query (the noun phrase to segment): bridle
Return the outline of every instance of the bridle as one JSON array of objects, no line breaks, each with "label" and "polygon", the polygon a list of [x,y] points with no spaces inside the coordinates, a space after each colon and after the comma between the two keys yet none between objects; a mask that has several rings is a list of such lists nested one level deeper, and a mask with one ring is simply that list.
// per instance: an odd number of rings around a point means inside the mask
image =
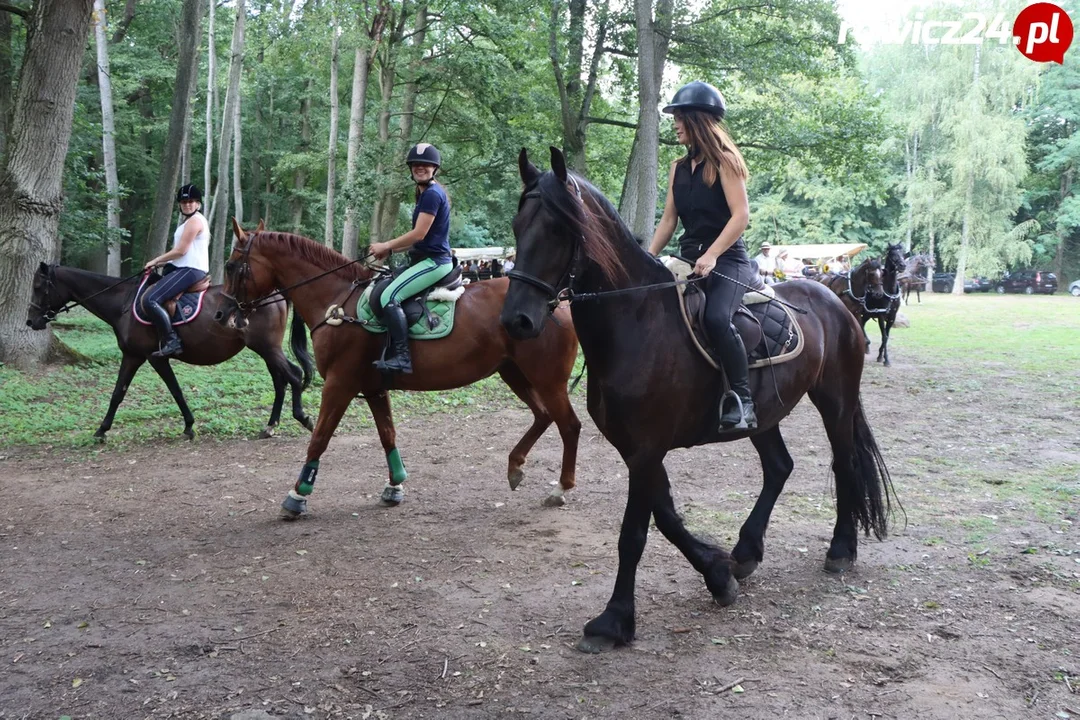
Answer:
[{"label": "bridle", "polygon": [[49,300],[53,290],[56,286],[55,277],[56,264],[47,265],[48,271],[45,276],[45,289],[42,306],[30,300],[29,306],[40,312],[47,323],[54,321],[59,314],[69,311],[81,305],[87,301],[124,283],[143,275],[143,270],[122,279],[81,299],[75,298],[66,302],[60,307],[52,310]]},{"label": "bridle", "polygon": [[[582,245],[583,238],[579,238],[573,241],[573,251],[570,259],[555,285],[550,284],[543,280],[533,275],[515,268],[506,273],[507,277],[521,281],[538,289],[546,295],[549,312],[553,312],[562,301],[571,301],[580,296],[575,295],[574,288],[575,281],[582,271],[584,262],[584,255]],[[569,174],[568,179],[573,186],[577,198],[584,209],[584,202],[579,183],[573,176]],[[543,194],[536,188],[525,192],[521,201],[534,198],[544,202]]]}]

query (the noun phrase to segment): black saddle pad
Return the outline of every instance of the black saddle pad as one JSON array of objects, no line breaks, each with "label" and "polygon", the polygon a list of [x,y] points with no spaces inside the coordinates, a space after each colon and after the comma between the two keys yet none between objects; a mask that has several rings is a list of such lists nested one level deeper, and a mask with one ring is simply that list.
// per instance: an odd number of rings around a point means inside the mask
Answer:
[{"label": "black saddle pad", "polygon": [[[196,293],[183,293],[175,303],[175,307],[171,315],[171,321],[174,326],[190,322],[196,318],[201,310],[206,290]],[[143,309],[142,301],[148,289],[163,278],[156,273],[150,273],[142,282],[137,290],[133,304],[133,313],[136,320],[143,325],[152,325]],[[168,308],[168,303],[163,303],[163,307]]]},{"label": "black saddle pad", "polygon": [[[798,345],[799,329],[789,313],[777,302],[763,302],[749,305],[740,305],[733,318],[733,322],[743,341],[750,365],[782,355]],[[700,344],[706,348],[717,364],[721,364],[714,343],[705,326],[705,293],[697,286],[687,286],[684,297],[693,328]]]}]

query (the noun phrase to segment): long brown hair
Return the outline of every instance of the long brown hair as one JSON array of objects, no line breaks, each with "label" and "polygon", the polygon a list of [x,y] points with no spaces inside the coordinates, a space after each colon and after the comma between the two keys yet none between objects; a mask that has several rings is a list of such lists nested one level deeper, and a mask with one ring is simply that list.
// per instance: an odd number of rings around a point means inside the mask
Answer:
[{"label": "long brown hair", "polygon": [[[698,152],[705,164],[703,178],[706,184],[711,187],[719,177],[721,167],[725,165],[745,181],[750,177],[743,156],[718,118],[706,112],[685,110],[681,112],[682,123],[692,148]],[[691,158],[689,152],[677,162],[688,162]]]}]

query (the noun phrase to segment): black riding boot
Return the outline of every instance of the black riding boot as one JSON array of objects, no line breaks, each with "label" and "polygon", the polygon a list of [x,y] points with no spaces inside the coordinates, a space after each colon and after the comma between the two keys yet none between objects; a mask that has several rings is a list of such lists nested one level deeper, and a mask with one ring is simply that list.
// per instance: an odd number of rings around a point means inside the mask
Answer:
[{"label": "black riding boot", "polygon": [[403,309],[397,303],[385,307],[383,311],[383,320],[388,329],[390,337],[389,349],[383,359],[375,362],[375,367],[382,372],[399,372],[411,374],[412,370],[410,350],[408,342],[408,329],[407,320]]},{"label": "black riding boot", "polygon": [[183,349],[179,338],[172,326],[171,320],[166,310],[159,303],[147,302],[145,307],[158,333],[160,346],[159,350],[151,353],[151,357],[169,357],[181,354]]},{"label": "black riding boot", "polygon": [[718,345],[720,358],[731,389],[722,399],[720,421],[721,431],[736,431],[757,428],[757,420],[748,380],[748,363],[743,341],[735,327],[731,324],[728,337]]}]

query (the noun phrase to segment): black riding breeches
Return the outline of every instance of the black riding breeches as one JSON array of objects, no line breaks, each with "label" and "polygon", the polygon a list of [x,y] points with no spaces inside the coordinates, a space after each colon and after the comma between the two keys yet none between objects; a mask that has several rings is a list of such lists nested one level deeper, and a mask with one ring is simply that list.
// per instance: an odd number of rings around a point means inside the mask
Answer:
[{"label": "black riding breeches", "polygon": [[146,292],[143,302],[147,305],[158,305],[178,295],[207,274],[197,268],[181,267],[169,272]]},{"label": "black riding breeches", "polygon": [[744,253],[727,253],[718,258],[714,269],[705,282],[705,291],[707,299],[705,314],[710,339],[718,348],[730,344],[732,334],[736,332],[732,323],[732,319],[741,302],[742,296],[748,289],[737,283],[749,284],[753,278],[749,260]]}]

